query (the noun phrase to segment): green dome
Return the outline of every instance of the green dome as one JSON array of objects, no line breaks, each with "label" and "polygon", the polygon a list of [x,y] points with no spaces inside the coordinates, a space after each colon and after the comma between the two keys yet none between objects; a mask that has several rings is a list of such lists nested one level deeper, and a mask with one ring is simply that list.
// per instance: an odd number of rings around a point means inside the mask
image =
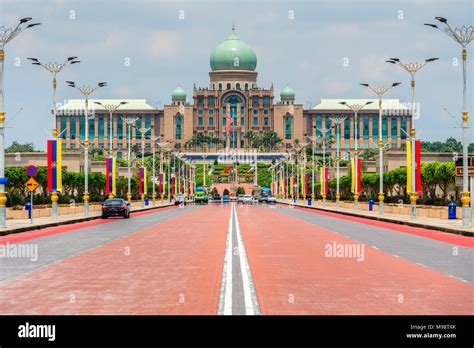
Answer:
[{"label": "green dome", "polygon": [[172,99],[185,99],[186,97],[186,91],[179,86],[172,92],[171,97],[172,95]]},{"label": "green dome", "polygon": [[281,91],[280,96],[281,98],[288,99],[295,99],[295,94],[294,90],[287,86]]},{"label": "green dome", "polygon": [[[252,48],[251,48],[237,37],[233,28],[232,32],[226,40],[215,48],[212,53],[210,59],[210,66],[213,71],[220,70],[255,70],[257,63],[257,58],[255,53]],[[238,60],[234,59],[238,57]]]}]

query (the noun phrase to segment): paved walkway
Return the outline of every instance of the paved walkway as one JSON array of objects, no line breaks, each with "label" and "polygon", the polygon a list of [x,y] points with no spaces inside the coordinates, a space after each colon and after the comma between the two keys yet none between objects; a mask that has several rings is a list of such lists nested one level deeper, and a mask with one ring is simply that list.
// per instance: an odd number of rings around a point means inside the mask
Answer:
[{"label": "paved walkway", "polygon": [[[323,207],[321,201],[315,201],[316,205],[308,206],[306,201],[298,200],[295,206],[303,207],[342,214],[362,217],[371,219],[403,224],[419,227],[428,228],[445,232],[465,235],[474,237],[474,227],[467,228],[463,228],[461,219],[452,220],[436,218],[420,217],[413,221],[410,216],[406,215],[390,213],[386,213],[382,216],[379,216],[378,209],[373,211],[349,209],[340,207],[338,208],[331,206]],[[277,202],[284,204],[290,204],[291,200],[285,199],[281,199]]]},{"label": "paved walkway", "polygon": [[[7,220],[7,228],[0,228],[0,236],[8,234],[22,232],[37,229],[74,223],[97,219],[101,216],[101,210],[97,211],[90,211],[88,217],[85,217],[83,213],[75,214],[59,215],[55,221],[50,217],[44,217],[34,218],[32,224],[30,219],[11,219]],[[162,206],[161,201],[157,201],[155,206],[150,205],[143,208],[139,205],[135,205],[130,208],[132,212],[144,211],[173,205],[173,203],[169,203],[165,201]]]}]

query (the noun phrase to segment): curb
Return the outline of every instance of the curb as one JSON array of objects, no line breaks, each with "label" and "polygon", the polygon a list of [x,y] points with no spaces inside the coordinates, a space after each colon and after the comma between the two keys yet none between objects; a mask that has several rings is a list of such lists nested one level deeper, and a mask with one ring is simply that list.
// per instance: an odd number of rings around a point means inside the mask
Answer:
[{"label": "curb", "polygon": [[[469,237],[474,237],[474,232],[456,228],[449,228],[441,226],[431,225],[427,225],[427,224],[408,221],[390,219],[385,217],[375,216],[368,216],[355,213],[351,212],[339,211],[318,207],[312,206],[307,206],[296,203],[294,206],[304,208],[316,210],[355,217],[364,218],[370,220],[374,220],[408,226],[429,229],[452,234],[461,235]],[[289,205],[289,203],[283,202],[278,202],[278,204]]]},{"label": "curb", "polygon": [[[45,224],[39,225],[30,226],[26,226],[4,230],[0,230],[0,236],[4,236],[12,234],[20,233],[30,231],[53,227],[89,221],[98,219],[102,219],[100,215],[96,216],[82,217],[79,218],[68,220],[53,222],[49,222]],[[131,212],[132,213],[153,210],[174,206],[174,204],[167,204],[167,205],[144,208],[140,208]]]}]

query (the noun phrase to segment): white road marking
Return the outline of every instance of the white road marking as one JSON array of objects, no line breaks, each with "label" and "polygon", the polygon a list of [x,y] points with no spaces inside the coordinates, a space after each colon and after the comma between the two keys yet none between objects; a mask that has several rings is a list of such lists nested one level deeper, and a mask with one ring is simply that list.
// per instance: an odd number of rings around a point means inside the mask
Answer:
[{"label": "white road marking", "polygon": [[232,315],[232,254],[233,250],[232,241],[232,226],[233,216],[234,210],[231,208],[228,225],[227,238],[225,255],[224,260],[223,276],[221,285],[219,306],[218,313],[220,315]]},{"label": "white road marking", "polygon": [[[244,299],[246,311],[246,315],[252,315],[259,314],[258,306],[258,302],[254,285],[247,257],[246,251],[244,246],[241,232],[237,214],[236,210],[234,216],[236,225],[237,241],[239,252],[240,266],[241,270],[243,287],[244,291]],[[235,210],[235,204],[234,207]]]}]

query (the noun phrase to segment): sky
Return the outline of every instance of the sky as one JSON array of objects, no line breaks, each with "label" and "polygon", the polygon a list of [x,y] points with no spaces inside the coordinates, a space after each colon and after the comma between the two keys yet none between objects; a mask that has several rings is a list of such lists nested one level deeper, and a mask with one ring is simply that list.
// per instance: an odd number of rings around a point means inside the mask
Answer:
[{"label": "sky", "polygon": [[[321,1],[210,0],[177,1],[145,0],[0,0],[0,26],[14,26],[21,17],[32,17],[43,24],[27,30],[6,45],[4,89],[7,122],[6,141],[33,142],[37,149],[44,149],[52,124],[52,100],[51,75],[41,67],[31,65],[26,57],[35,57],[44,62],[53,61],[63,62],[68,56],[78,56],[82,63],[69,66],[58,75],[57,102],[81,98],[79,92],[65,85],[64,81],[71,80],[80,85],[92,85],[105,80],[109,86],[96,91],[93,98],[144,99],[160,108],[171,102],[171,91],[179,85],[185,89],[190,101],[193,85],[209,87],[209,58],[212,50],[228,36],[234,21],[237,36],[253,48],[257,55],[258,86],[268,88],[273,84],[277,101],[280,92],[287,84],[296,91],[296,102],[309,107],[327,98],[372,98],[373,94],[358,84],[385,85],[400,81],[402,85],[390,91],[386,98],[398,98],[403,102],[410,102],[410,75],[401,68],[385,62],[388,57],[398,57],[403,61],[418,61],[437,56],[439,61],[431,63],[416,74],[415,100],[420,103],[421,114],[415,124],[421,140],[444,140],[451,136],[461,140],[461,130],[444,109],[460,120],[462,108],[462,77],[461,46],[441,32],[422,25],[435,22],[434,16],[444,16],[453,26],[474,25],[474,0],[343,0]],[[472,42],[468,52],[468,73],[469,109],[472,120],[472,94],[474,64]],[[474,131],[469,129],[470,142],[474,142]]]}]

